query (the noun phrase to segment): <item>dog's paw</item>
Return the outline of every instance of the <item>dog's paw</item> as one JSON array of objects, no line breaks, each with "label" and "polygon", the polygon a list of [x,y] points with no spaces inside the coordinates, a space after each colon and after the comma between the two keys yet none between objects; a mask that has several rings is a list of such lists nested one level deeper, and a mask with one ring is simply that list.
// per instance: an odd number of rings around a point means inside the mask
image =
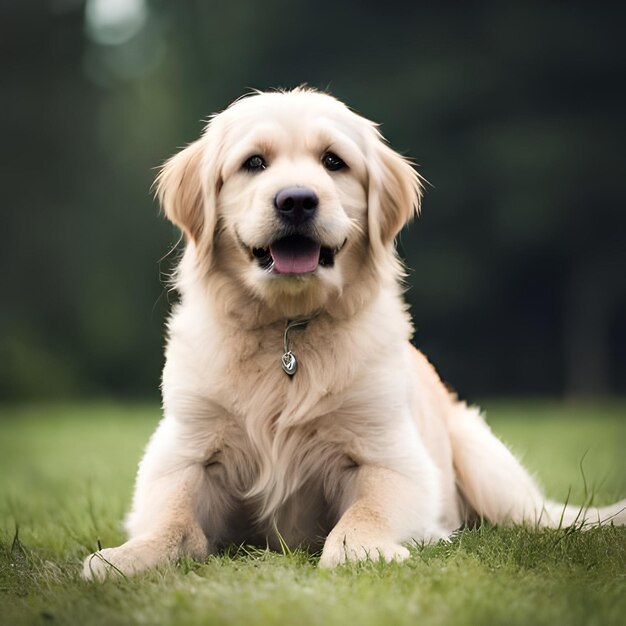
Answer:
[{"label": "dog's paw", "polygon": [[[610,506],[605,508],[607,515],[605,515],[606,523],[617,525],[626,525],[626,498]],[[601,508],[601,513],[603,510]]]},{"label": "dog's paw", "polygon": [[154,566],[160,559],[150,553],[149,547],[128,542],[119,547],[102,549],[88,556],[83,563],[82,577],[86,580],[97,580],[101,581],[109,577],[121,577],[130,576]]},{"label": "dog's paw", "polygon": [[319,564],[320,568],[333,568],[343,563],[370,560],[376,561],[382,559],[387,562],[394,561],[399,562],[407,559],[410,555],[409,550],[402,545],[389,541],[361,541],[344,537],[329,537],[323,549]]},{"label": "dog's paw", "polygon": [[83,563],[82,577],[86,580],[103,580],[109,576],[121,576],[126,575],[125,571],[118,566],[121,565],[123,569],[125,564],[116,564],[119,560],[116,554],[121,549],[117,548],[107,548],[94,552],[86,558]]}]

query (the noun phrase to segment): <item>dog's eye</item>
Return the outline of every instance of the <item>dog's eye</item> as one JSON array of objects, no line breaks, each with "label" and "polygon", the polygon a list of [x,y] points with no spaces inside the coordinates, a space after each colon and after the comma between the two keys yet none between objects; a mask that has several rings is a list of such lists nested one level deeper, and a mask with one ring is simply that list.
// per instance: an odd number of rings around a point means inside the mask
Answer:
[{"label": "dog's eye", "polygon": [[336,155],[330,152],[326,152],[322,158],[322,163],[325,168],[330,171],[337,171],[342,169],[346,167],[345,162]]},{"label": "dog's eye", "polygon": [[265,160],[262,156],[258,155],[253,155],[244,162],[242,167],[243,169],[251,172],[256,171],[264,170],[267,165]]}]

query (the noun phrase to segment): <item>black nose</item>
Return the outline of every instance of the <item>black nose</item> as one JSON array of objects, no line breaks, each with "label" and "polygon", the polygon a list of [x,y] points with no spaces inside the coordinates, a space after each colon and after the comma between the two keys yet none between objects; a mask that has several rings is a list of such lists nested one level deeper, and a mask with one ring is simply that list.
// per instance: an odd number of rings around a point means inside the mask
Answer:
[{"label": "black nose", "polygon": [[318,198],[314,191],[306,187],[288,187],[279,191],[274,198],[274,204],[280,217],[286,222],[292,225],[298,225],[310,219],[315,215],[319,202]]}]

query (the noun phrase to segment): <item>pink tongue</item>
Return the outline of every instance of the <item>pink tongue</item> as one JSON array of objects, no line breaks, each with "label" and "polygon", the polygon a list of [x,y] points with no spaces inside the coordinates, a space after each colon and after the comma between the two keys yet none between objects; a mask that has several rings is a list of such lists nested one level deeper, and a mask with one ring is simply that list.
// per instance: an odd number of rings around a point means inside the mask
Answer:
[{"label": "pink tongue", "polygon": [[274,262],[274,270],[279,273],[290,274],[299,274],[313,272],[317,268],[319,261],[320,249],[320,245],[310,240],[302,240],[294,242],[287,240],[281,240],[270,246],[270,252]]}]

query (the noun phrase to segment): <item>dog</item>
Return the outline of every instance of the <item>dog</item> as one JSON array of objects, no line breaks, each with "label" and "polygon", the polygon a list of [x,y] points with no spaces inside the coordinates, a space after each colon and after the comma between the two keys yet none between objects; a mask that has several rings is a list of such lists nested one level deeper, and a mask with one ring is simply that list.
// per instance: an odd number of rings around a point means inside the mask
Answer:
[{"label": "dog", "polygon": [[181,299],[170,316],[162,386],[164,417],[150,440],[139,468],[131,512],[126,521],[129,540],[119,547],[100,550],[86,558],[83,573],[86,579],[102,579],[110,573],[131,575],[186,556],[201,560],[231,544],[300,546],[321,551],[320,568],[371,558],[398,562],[410,556],[405,543],[444,540],[469,521],[483,519],[495,524],[525,524],[541,527],[626,523],[626,500],[605,508],[584,508],[547,501],[531,476],[490,430],[477,409],[468,406],[447,390],[426,358],[409,343],[413,329],[402,295],[402,265],[393,246],[396,235],[420,209],[422,181],[410,162],[389,147],[375,125],[329,95],[306,87],[288,91],[256,92],[240,99],[211,119],[201,137],[165,163],[155,185],[165,215],[183,232],[186,244],[175,278]]}]

